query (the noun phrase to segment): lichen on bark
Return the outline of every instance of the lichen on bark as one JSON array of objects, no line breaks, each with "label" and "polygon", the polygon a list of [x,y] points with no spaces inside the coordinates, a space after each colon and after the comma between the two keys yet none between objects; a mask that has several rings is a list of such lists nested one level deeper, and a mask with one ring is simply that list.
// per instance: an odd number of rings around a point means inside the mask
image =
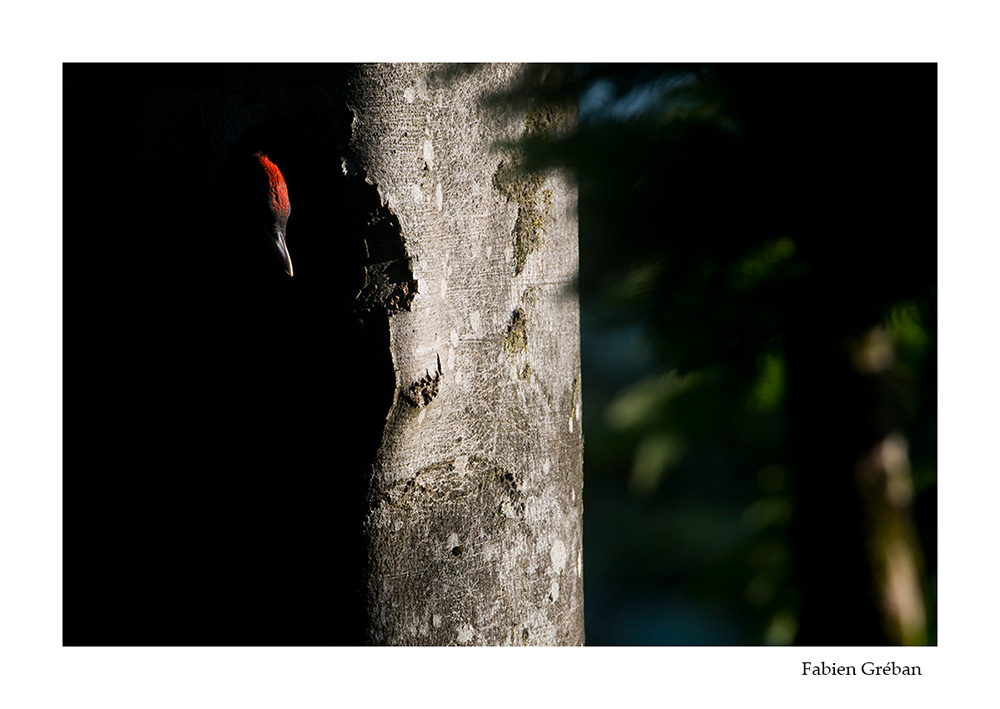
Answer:
[{"label": "lichen on bark", "polygon": [[[522,149],[515,147],[510,155],[500,162],[493,176],[493,185],[506,201],[517,206],[517,215],[512,231],[515,275],[521,274],[527,265],[528,256],[542,245],[547,226],[552,221],[553,193],[551,189],[543,189],[546,177],[541,171],[525,169]],[[549,102],[536,101],[525,118],[521,140],[528,140],[554,137],[570,123],[572,115],[565,107]]]},{"label": "lichen on bark", "polygon": [[518,157],[511,157],[501,161],[493,177],[493,185],[507,201],[517,206],[517,215],[512,231],[515,268],[515,275],[519,275],[527,265],[528,256],[542,245],[546,224],[551,214],[551,193],[542,190],[543,179],[540,175],[523,172]]}]

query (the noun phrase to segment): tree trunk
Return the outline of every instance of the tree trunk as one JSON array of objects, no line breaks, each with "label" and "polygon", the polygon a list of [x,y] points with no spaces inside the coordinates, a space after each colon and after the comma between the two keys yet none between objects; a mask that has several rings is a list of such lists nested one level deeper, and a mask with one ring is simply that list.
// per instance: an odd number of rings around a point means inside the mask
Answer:
[{"label": "tree trunk", "polygon": [[380,644],[583,644],[582,528],[582,448],[578,305],[571,285],[578,266],[575,190],[563,174],[542,176],[519,172],[517,155],[496,145],[570,117],[551,106],[490,108],[489,95],[507,89],[520,75],[517,66],[495,66],[448,72],[421,65],[377,65],[361,70],[354,99],[353,156],[398,220],[407,255],[411,260],[414,296],[407,307],[391,314],[389,327],[396,391],[372,471],[367,515],[369,642]]},{"label": "tree trunk", "polygon": [[[831,335],[829,329],[803,330],[790,339],[788,352],[790,409],[799,413],[793,423],[796,461],[801,472],[796,485],[797,506],[796,541],[801,602],[799,644],[854,645],[921,645],[927,642],[926,613],[920,572],[923,563],[912,515],[912,481],[907,446],[893,414],[888,375],[894,354],[891,337],[880,324],[861,329],[854,337]],[[815,320],[828,329],[833,316]]]}]

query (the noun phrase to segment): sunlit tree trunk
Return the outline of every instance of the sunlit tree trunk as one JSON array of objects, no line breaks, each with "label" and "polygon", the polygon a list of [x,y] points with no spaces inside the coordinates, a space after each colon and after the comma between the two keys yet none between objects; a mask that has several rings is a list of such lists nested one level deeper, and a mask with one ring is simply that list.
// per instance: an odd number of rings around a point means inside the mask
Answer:
[{"label": "sunlit tree trunk", "polygon": [[[522,174],[517,153],[498,144],[518,140],[528,131],[567,124],[573,116],[566,108],[536,104],[520,109],[486,100],[518,79],[521,69],[509,65],[452,69],[422,65],[377,65],[362,68],[356,86],[351,154],[397,219],[413,281],[402,289],[413,298],[388,318],[396,389],[371,474],[366,532],[368,543],[368,642],[379,644],[467,644],[490,645],[581,644],[584,638],[582,568],[582,450],[578,304],[571,285],[578,266],[575,190],[563,174]],[[369,266],[370,278],[381,272]]]}]

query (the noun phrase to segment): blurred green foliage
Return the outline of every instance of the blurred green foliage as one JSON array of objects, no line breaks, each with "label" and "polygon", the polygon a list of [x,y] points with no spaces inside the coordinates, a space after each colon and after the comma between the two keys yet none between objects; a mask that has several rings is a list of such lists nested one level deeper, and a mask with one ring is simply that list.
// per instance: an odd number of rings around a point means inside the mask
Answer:
[{"label": "blurred green foliage", "polygon": [[[798,640],[803,602],[817,583],[857,585],[848,567],[831,558],[825,581],[803,563],[802,536],[814,534],[802,489],[817,484],[808,456],[837,458],[816,446],[857,447],[884,427],[905,432],[917,494],[914,512],[923,549],[929,642],[934,642],[936,550],[936,275],[935,182],[936,74],[929,65],[856,65],[666,66],[622,65],[535,67],[520,98],[538,103],[579,94],[578,127],[525,140],[526,167],[569,167],[579,182],[586,492],[587,640],[597,644],[785,644]],[[888,391],[820,401],[825,372],[860,334],[881,323],[891,337],[885,356]],[[877,642],[879,633],[859,628],[856,643]],[[839,422],[853,418],[879,424],[856,430]],[[845,507],[844,525],[859,524]]]}]

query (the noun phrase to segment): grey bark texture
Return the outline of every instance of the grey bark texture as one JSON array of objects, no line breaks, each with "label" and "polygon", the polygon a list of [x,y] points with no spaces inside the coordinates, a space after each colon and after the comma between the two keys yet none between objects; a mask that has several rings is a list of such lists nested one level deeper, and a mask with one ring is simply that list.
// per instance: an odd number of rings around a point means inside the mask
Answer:
[{"label": "grey bark texture", "polygon": [[[365,66],[360,71],[352,100],[351,170],[361,170],[398,221],[417,293],[388,319],[397,390],[372,469],[367,520],[369,643],[395,645],[578,645],[584,642],[582,558],[582,448],[578,302],[572,284],[578,268],[576,189],[564,173],[522,174],[516,150],[501,145],[574,118],[571,111],[535,104],[521,108],[485,100],[517,82],[524,68],[511,65],[469,67],[457,70],[418,64]],[[379,271],[376,257],[369,256],[369,284]]]}]

